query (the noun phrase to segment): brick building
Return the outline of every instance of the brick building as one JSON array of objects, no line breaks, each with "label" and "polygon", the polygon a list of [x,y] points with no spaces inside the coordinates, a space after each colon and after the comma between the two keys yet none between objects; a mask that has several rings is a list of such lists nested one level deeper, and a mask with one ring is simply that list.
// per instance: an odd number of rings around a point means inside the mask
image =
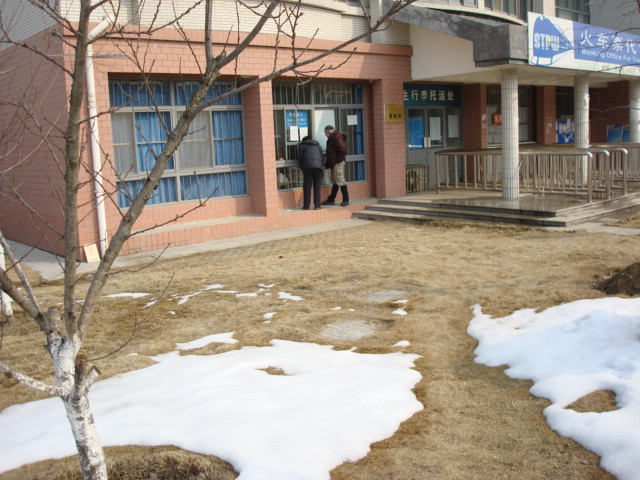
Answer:
[{"label": "brick building", "polygon": [[[571,64],[564,68],[532,62],[530,34],[538,17],[562,25],[558,19],[606,28],[618,25],[616,16],[593,1],[459,0],[436,1],[420,0],[399,13],[390,27],[363,40],[345,64],[348,52],[335,53],[330,60],[339,66],[302,85],[291,75],[283,75],[228,98],[203,112],[196,120],[191,134],[175,155],[135,229],[139,232],[125,243],[124,254],[348,218],[369,202],[415,191],[410,176],[421,170],[427,178],[420,188],[433,188],[433,152],[444,149],[475,149],[516,143],[526,142],[555,144],[557,121],[576,118],[577,111],[586,109],[588,122],[575,125],[589,141],[605,141],[610,125],[631,125],[631,141],[639,142],[629,106],[638,98],[637,69],[623,65],[616,69]],[[95,95],[97,112],[113,111],[96,117],[100,148],[86,149],[84,163],[93,166],[84,172],[79,211],[81,260],[108,240],[149,167],[150,151],[166,141],[161,125],[173,123],[184,105],[199,65],[193,60],[191,48],[175,28],[157,29],[141,54],[150,75],[151,89],[142,88],[140,69],[131,60],[126,40],[99,40],[92,45]],[[55,156],[61,137],[53,128],[49,146],[34,132],[24,130],[5,143],[0,165],[3,174],[0,225],[7,238],[62,254],[62,218],[58,202],[64,188]],[[323,142],[322,128],[330,123],[348,135],[347,177],[352,202],[350,206],[302,211],[302,179],[295,160],[297,143],[306,133]],[[7,47],[0,51],[4,73],[0,78],[4,102],[27,98],[43,130],[59,124],[67,112],[69,80],[43,56],[27,55],[20,47]],[[368,20],[357,0],[303,0],[298,37],[312,39],[311,52],[333,47],[367,29]],[[267,26],[234,65],[226,68],[213,90],[216,94],[272,71],[277,46],[279,63],[286,62],[287,48],[279,43],[273,26]],[[0,14],[12,37],[29,43],[54,58],[67,58],[72,52],[63,39],[51,35],[52,24],[40,12],[14,0]],[[247,32],[255,20],[248,11],[237,11],[232,0],[216,2],[213,49],[220,51],[235,38],[228,31]],[[114,21],[132,30],[150,25],[157,11],[150,2],[122,1]],[[202,45],[202,9],[195,9],[180,22],[194,45]],[[107,201],[98,203],[92,170],[97,163]],[[77,1],[59,1],[59,9],[69,20],[77,17]],[[362,4],[374,19],[385,8],[380,0]],[[3,124],[9,132],[17,119],[5,109]],[[29,152],[28,161],[9,169],[20,156]],[[506,95],[514,107],[513,114],[504,108]],[[585,88],[592,105],[580,103]],[[193,2],[172,2],[179,11]],[[7,193],[7,189],[18,192],[22,201]],[[163,8],[160,15],[171,15],[174,10]],[[212,197],[197,209],[198,199]],[[149,108],[149,94],[158,108]],[[526,17],[529,11],[543,16]]]}]

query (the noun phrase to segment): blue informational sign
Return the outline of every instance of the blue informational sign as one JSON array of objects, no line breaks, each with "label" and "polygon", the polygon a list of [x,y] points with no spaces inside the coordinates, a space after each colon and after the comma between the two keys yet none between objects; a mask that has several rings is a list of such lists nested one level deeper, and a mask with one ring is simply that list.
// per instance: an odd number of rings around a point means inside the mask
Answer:
[{"label": "blue informational sign", "polygon": [[458,85],[436,84],[404,84],[403,90],[404,102],[404,106],[461,106],[461,87]]},{"label": "blue informational sign", "polygon": [[293,126],[296,126],[300,128],[309,127],[308,112],[307,110],[287,110],[285,118],[286,128],[288,129]]},{"label": "blue informational sign", "polygon": [[557,139],[557,143],[562,144],[570,144],[575,143],[574,121],[570,119],[564,120],[558,120],[557,123],[556,133]]},{"label": "blue informational sign", "polygon": [[533,65],[593,71],[607,71],[614,73],[640,76],[640,36],[554,17],[545,16],[529,12],[528,17],[529,45],[529,63]]},{"label": "blue informational sign", "polygon": [[607,143],[619,143],[621,142],[626,143],[630,142],[630,134],[629,125],[616,124],[607,127]]},{"label": "blue informational sign", "polygon": [[305,111],[300,110],[302,111],[297,111],[297,126],[300,128],[309,128],[308,111],[304,110]]}]

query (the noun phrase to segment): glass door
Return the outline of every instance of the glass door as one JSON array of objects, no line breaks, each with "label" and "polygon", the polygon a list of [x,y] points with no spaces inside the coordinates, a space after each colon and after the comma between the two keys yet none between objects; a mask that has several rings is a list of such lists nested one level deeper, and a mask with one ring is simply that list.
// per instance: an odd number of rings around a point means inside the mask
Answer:
[{"label": "glass door", "polygon": [[406,169],[407,173],[407,193],[413,193],[435,188],[436,184],[435,159],[435,152],[440,150],[446,146],[446,140],[444,123],[445,109],[441,107],[424,107],[420,108],[407,108],[407,165]]}]

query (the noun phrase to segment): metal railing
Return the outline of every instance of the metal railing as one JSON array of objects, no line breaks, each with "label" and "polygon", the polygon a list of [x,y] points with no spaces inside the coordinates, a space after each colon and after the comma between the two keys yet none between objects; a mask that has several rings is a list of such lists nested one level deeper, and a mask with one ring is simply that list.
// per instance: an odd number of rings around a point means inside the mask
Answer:
[{"label": "metal railing", "polygon": [[[618,145],[605,148],[596,147],[585,149],[557,146],[529,146],[519,149],[519,187],[526,192],[541,192],[558,193],[587,196],[590,203],[595,195],[611,198],[618,193],[627,194],[630,171],[629,154],[625,143],[625,149]],[[502,153],[500,149],[487,149],[474,151],[445,151],[436,153],[436,190],[449,189],[469,189],[501,191],[503,187],[502,178]],[[640,144],[634,152],[640,155]]]},{"label": "metal railing", "polygon": [[414,193],[428,190],[428,182],[427,165],[406,165],[406,189],[407,193]]}]

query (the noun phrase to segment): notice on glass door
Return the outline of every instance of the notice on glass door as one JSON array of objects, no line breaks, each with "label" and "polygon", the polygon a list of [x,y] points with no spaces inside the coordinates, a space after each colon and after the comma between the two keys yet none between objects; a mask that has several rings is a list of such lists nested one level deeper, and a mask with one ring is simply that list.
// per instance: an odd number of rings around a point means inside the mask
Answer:
[{"label": "notice on glass door", "polygon": [[438,142],[442,140],[442,126],[441,117],[429,117],[429,136],[432,142]]},{"label": "notice on glass door", "polygon": [[448,118],[448,138],[456,138],[460,137],[459,126],[459,116],[457,115],[449,115]]}]

